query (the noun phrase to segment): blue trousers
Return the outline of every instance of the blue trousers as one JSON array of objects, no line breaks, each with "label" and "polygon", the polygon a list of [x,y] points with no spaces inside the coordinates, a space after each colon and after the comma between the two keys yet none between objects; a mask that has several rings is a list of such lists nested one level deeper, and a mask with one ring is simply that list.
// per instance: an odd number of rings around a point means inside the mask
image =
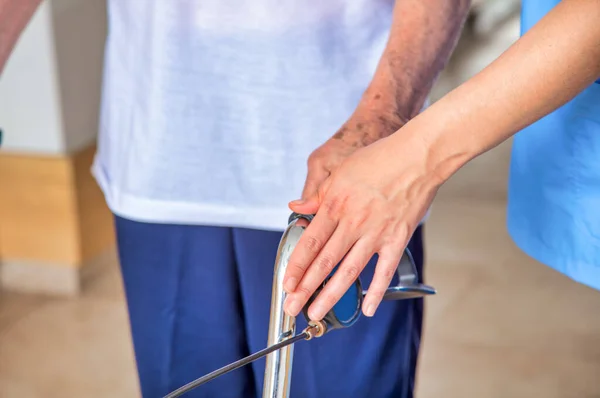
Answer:
[{"label": "blue trousers", "polygon": [[[118,246],[141,390],[144,398],[160,397],[188,382],[227,364],[266,347],[274,263],[281,233],[237,228],[141,223],[115,217]],[[290,398],[332,397],[336,396],[382,398],[412,397],[421,331],[423,304],[421,299],[392,302],[383,302],[373,318],[362,317],[353,327],[334,331],[319,339],[298,342],[295,346]],[[265,364],[263,359],[200,386],[185,397],[205,397],[246,398],[261,397]],[[414,235],[409,246],[422,276],[423,252],[420,227]],[[370,283],[376,263],[373,259],[360,277],[365,287]],[[298,317],[298,329],[306,324]]]}]

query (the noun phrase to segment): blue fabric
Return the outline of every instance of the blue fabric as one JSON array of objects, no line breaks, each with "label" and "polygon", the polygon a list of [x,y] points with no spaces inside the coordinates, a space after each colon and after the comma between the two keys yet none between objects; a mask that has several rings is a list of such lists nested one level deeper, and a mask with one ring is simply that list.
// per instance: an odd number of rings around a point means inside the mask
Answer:
[{"label": "blue fabric", "polygon": [[[234,228],[140,223],[116,217],[117,239],[141,387],[145,398],[162,397],[168,392],[198,377],[265,347],[267,336],[274,261],[281,233],[277,232]],[[351,397],[412,397],[423,312],[422,299],[383,303],[373,318],[362,317],[353,327],[332,332],[320,339],[298,343],[295,348],[291,398],[301,398],[338,396]],[[232,397],[249,398],[261,396],[265,363],[264,359],[200,386],[185,397]],[[409,246],[422,276],[423,251],[419,227]],[[361,277],[365,287],[370,283],[374,268],[372,260]],[[304,318],[298,317],[298,329],[305,326]]]},{"label": "blue fabric", "polygon": [[[508,229],[516,244],[532,257],[584,284],[600,290],[600,84],[594,83],[567,104],[515,135],[510,170],[508,214]],[[522,3],[522,34],[528,30],[557,4],[560,0],[536,1],[529,0]]]}]

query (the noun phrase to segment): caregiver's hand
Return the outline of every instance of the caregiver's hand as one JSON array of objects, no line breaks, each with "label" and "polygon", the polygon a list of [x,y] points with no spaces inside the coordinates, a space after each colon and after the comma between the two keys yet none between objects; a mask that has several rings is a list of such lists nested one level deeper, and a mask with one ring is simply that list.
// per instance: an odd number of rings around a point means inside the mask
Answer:
[{"label": "caregiver's hand", "polygon": [[293,211],[304,214],[316,213],[315,217],[303,234],[290,259],[284,280],[284,289],[289,293],[285,305],[286,312],[293,316],[297,315],[313,293],[339,262],[343,260],[335,274],[309,308],[308,315],[312,320],[320,320],[346,292],[375,253],[380,254],[374,277],[363,305],[363,313],[368,316],[373,315],[393,277],[402,253],[415,229],[427,210],[441,181],[427,167],[426,146],[417,134],[404,134],[400,132],[360,149],[344,160],[312,197],[291,203],[290,207]]},{"label": "caregiver's hand", "polygon": [[345,159],[359,149],[393,133],[404,125],[404,121],[397,115],[389,114],[385,116],[380,115],[376,117],[369,115],[373,112],[363,111],[359,108],[349,120],[328,140],[311,154],[308,159],[308,172],[302,195],[303,200],[316,195],[318,189],[340,165]]}]

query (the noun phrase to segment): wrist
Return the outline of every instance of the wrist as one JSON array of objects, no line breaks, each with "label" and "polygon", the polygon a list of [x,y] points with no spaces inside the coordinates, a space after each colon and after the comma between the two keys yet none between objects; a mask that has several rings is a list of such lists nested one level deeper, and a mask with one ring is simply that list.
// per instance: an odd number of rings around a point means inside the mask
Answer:
[{"label": "wrist", "polygon": [[359,108],[372,112],[388,115],[393,115],[394,117],[403,121],[402,126],[419,114],[422,109],[427,97],[430,88],[424,79],[413,79],[405,73],[398,73],[398,66],[392,67],[389,62],[388,56],[384,56],[373,79],[364,93],[359,104]]},{"label": "wrist", "polygon": [[372,83],[363,94],[357,108],[355,113],[361,115],[374,119],[382,118],[396,124],[396,128],[392,133],[404,125],[416,115],[409,111],[409,106],[404,106],[398,101],[396,92],[389,87],[380,88]]},{"label": "wrist", "polygon": [[467,137],[458,137],[452,134],[452,128],[441,120],[436,120],[423,114],[408,123],[396,134],[391,139],[399,146],[409,146],[412,152],[421,158],[419,162],[423,178],[429,181],[433,186],[438,187],[444,183],[463,166],[474,157],[476,152],[473,148]]},{"label": "wrist", "polygon": [[333,137],[346,143],[356,148],[367,146],[383,138],[390,136],[406,124],[406,120],[395,113],[391,111],[378,108],[366,107],[360,104],[352,115],[337,132]]}]

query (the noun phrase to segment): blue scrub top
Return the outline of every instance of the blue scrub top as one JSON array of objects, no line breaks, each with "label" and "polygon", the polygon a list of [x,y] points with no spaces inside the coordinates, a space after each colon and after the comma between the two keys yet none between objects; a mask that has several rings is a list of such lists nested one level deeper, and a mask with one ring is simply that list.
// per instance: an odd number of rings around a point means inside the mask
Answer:
[{"label": "blue scrub top", "polygon": [[[570,102],[522,131],[515,136],[510,167],[508,213],[508,230],[517,245],[530,256],[582,283],[600,290],[600,80],[587,88]],[[556,5],[561,0],[525,0],[522,4],[522,33],[528,30]]]}]

